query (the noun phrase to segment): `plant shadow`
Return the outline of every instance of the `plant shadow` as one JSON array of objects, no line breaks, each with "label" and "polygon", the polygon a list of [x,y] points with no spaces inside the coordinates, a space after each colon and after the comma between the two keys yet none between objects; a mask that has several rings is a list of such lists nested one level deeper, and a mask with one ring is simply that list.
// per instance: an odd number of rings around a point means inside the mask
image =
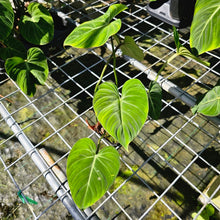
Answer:
[{"label": "plant shadow", "polygon": [[[200,158],[196,159],[195,163],[201,168],[208,168],[211,166],[209,165],[216,167],[218,167],[220,163],[220,159],[219,161],[220,155],[220,151],[215,151],[217,150],[214,147],[208,148],[202,152],[200,151],[196,153],[199,155],[201,154],[201,156],[203,159],[203,160]],[[192,159],[192,161],[195,157],[195,156]],[[203,161],[205,160],[206,162]],[[207,162],[209,163],[206,163]]]},{"label": "plant shadow", "polygon": [[[189,213],[197,207],[197,199],[199,195],[199,193],[194,190],[189,184],[185,182],[185,180],[178,176],[178,174],[168,166],[162,167],[156,162],[150,159],[149,161],[149,157],[144,150],[143,150],[137,145],[133,142],[131,142],[130,145],[135,152],[145,161],[148,161],[148,164],[153,167],[154,170],[171,184],[180,194],[184,195],[184,202],[183,200],[184,206],[182,203],[180,207],[182,209],[180,217],[184,219],[186,219],[189,215]],[[159,184],[155,184],[147,183],[151,188],[160,194],[163,193],[164,189],[160,187],[160,185]],[[178,195],[169,190],[170,191],[166,192],[166,196],[172,200],[177,199]],[[140,184],[141,186],[145,185],[139,180],[135,179],[130,181],[136,181],[136,184]],[[154,196],[149,199],[155,199],[156,197]]]}]

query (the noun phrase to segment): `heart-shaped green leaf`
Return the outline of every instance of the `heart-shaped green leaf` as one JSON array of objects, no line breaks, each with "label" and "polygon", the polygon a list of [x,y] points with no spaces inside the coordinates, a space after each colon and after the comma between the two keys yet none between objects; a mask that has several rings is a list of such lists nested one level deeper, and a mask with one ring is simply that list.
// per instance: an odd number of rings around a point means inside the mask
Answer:
[{"label": "heart-shaped green leaf", "polygon": [[0,33],[0,40],[3,40],[7,38],[10,34],[13,28],[14,18],[14,14],[13,9],[9,0],[0,0]]},{"label": "heart-shaped green leaf", "polygon": [[36,84],[44,84],[47,78],[49,70],[48,69],[47,60],[44,54],[41,49],[37,48],[30,48],[27,53],[27,58],[25,61],[23,58],[19,57],[13,57],[6,60],[5,65],[6,72],[9,74],[12,79],[16,81],[19,86],[27,95],[32,96],[35,94],[36,88]]},{"label": "heart-shaped green leaf", "polygon": [[24,38],[24,39],[33,44],[38,45],[43,45],[48,43],[53,39],[54,31],[53,19],[52,17],[46,8],[42,5],[38,3],[34,2],[33,2],[29,4],[27,12],[28,12],[30,16],[24,15],[21,19],[19,23],[19,29],[21,34]]},{"label": "heart-shaped green leaf", "polygon": [[162,105],[162,89],[160,85],[157,82],[153,81],[150,84],[148,96],[149,98],[149,114],[151,118],[155,120],[159,119],[161,111]]},{"label": "heart-shaped green leaf", "polygon": [[201,54],[207,51],[209,51],[217,48],[220,47],[220,27],[219,23],[220,17],[220,1],[218,0],[197,0],[196,2],[193,20],[192,23],[190,33],[190,44],[191,48],[196,48],[198,52],[198,54]]},{"label": "heart-shaped green leaf", "polygon": [[203,98],[199,103],[200,104],[196,105],[192,108],[192,111],[195,115],[196,112],[198,112],[207,116],[218,116],[220,113],[220,86],[216,86],[208,92],[206,94]]},{"label": "heart-shaped green leaf", "polygon": [[115,4],[110,6],[106,13],[99,17],[93,20],[86,22],[75,28],[65,40],[64,42],[64,46],[70,46],[78,48],[85,48],[98,47],[106,43],[110,36],[114,35],[115,34],[120,30],[121,26],[121,20],[119,19],[115,20],[111,22],[112,19],[118,14],[124,10],[127,9],[127,6],[120,4]]},{"label": "heart-shaped green leaf", "polygon": [[200,63],[207,66],[210,66],[210,63],[202,60],[198,57],[193,54],[186,48],[180,43],[179,39],[179,35],[176,29],[177,28],[173,26],[174,39],[177,50],[177,54],[181,55],[188,58],[195,60]]},{"label": "heart-shaped green leaf", "polygon": [[5,60],[14,56],[19,56],[17,57],[25,58],[27,53],[26,49],[22,43],[22,42],[15,38],[11,35],[9,35],[7,39],[4,40],[4,45],[7,47],[1,47],[0,50],[0,58],[4,60]]},{"label": "heart-shaped green leaf", "polygon": [[118,173],[120,166],[119,154],[115,148],[111,146],[105,147],[96,153],[97,149],[95,143],[91,139],[87,138],[83,138],[76,142],[71,151],[68,158],[67,163],[67,177],[72,197],[76,204],[79,208],[84,209],[90,206],[103,196],[109,188],[113,183]]},{"label": "heart-shaped green leaf", "polygon": [[135,42],[132,37],[128,36],[125,36],[125,38],[120,48],[122,51],[123,55],[127,55],[139,61],[142,61],[144,58],[144,54],[143,52],[138,46]]},{"label": "heart-shaped green leaf", "polygon": [[113,137],[128,151],[128,145],[136,136],[140,131],[144,124],[147,118],[148,114],[148,97],[144,86],[139,79],[131,79],[126,81],[122,89],[122,93],[121,98],[115,84],[111,82],[107,82],[103,83],[98,87],[98,91],[94,94],[93,105],[97,118],[107,132]]}]

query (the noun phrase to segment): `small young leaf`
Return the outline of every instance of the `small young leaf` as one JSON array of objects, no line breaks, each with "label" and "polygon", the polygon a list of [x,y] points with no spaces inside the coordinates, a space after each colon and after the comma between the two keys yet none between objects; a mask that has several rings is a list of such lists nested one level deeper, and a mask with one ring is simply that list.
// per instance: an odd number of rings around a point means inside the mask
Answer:
[{"label": "small young leaf", "polygon": [[102,149],[96,154],[96,145],[91,139],[87,138],[83,138],[76,142],[71,151],[68,157],[67,162],[67,178],[69,185],[72,197],[76,204],[79,208],[84,209],[92,205],[106,193],[106,192],[113,183],[118,173],[120,167],[120,163],[119,154],[115,148],[111,146],[107,146]]},{"label": "small young leaf", "polygon": [[3,40],[7,38],[10,34],[13,28],[14,20],[14,14],[13,9],[9,0],[0,0],[0,25],[1,29],[0,34],[0,40]]},{"label": "small young leaf", "polygon": [[175,44],[176,46],[178,56],[179,55],[181,55],[188,58],[195,60],[200,63],[207,66],[210,66],[210,63],[202,60],[193,54],[186,48],[180,43],[179,39],[179,35],[177,30],[176,27],[173,26],[173,31]]},{"label": "small young leaf", "polygon": [[155,120],[159,119],[161,111],[162,105],[162,89],[160,85],[157,82],[153,81],[150,83],[149,94],[148,92],[149,104],[149,114],[151,118]]},{"label": "small young leaf", "polygon": [[0,48],[0,58],[4,60],[7,60],[5,59],[9,58],[16,56],[19,57],[24,58],[26,57],[26,53],[27,53],[26,49],[22,43],[22,42],[18,40],[11,35],[7,37],[9,38],[4,40],[4,45],[8,47],[4,47]]},{"label": "small young leaf", "polygon": [[34,2],[33,2],[28,5],[28,9],[27,11],[30,15],[31,16],[24,15],[19,22],[19,29],[21,34],[24,38],[27,41],[33,44],[38,45],[43,45],[48,43],[53,39],[54,31],[53,19],[52,17],[46,8],[41,4]]},{"label": "small young leaf", "polygon": [[23,58],[19,57],[14,57],[7,59],[5,63],[5,67],[6,71],[13,80],[15,80],[24,93],[25,93],[30,96],[34,96],[36,89],[36,84],[44,84],[47,78],[48,74],[48,69],[47,60],[44,54],[41,49],[37,48],[30,48],[27,53],[27,58],[25,61]]},{"label": "small young leaf", "polygon": [[138,46],[135,42],[132,37],[128,36],[125,36],[124,42],[123,43],[120,48],[122,51],[123,55],[127,55],[139,61],[142,61],[144,58],[144,54],[143,52]]},{"label": "small young leaf", "polygon": [[181,55],[188,58],[195,60],[200,63],[207,66],[210,66],[210,63],[206,61],[201,60],[200,58],[194,55],[187,49],[183,46],[181,45],[179,49],[179,55]]},{"label": "small young leaf", "polygon": [[215,208],[210,204],[208,204],[205,209],[206,213],[207,211],[208,216],[213,216],[215,212]]},{"label": "small young leaf", "polygon": [[127,6],[120,4],[113,4],[115,5],[111,5],[105,14],[93,20],[86,22],[85,22],[74,29],[67,37],[64,42],[64,46],[70,46],[78,48],[86,48],[97,47],[101,46],[105,43],[106,43],[110,36],[114,35],[115,34],[120,30],[121,26],[121,20],[119,19],[115,20],[111,22],[112,19],[118,14],[128,8],[127,7]]},{"label": "small young leaf", "polygon": [[216,86],[208,92],[206,94],[202,100],[197,104],[199,105],[195,105],[192,109],[193,114],[196,114],[194,113],[198,112],[207,116],[218,116],[220,113],[220,86]]},{"label": "small young leaf", "polygon": [[122,145],[128,151],[128,145],[136,136],[140,131],[144,124],[147,118],[148,114],[148,97],[144,85],[137,79],[131,79],[126,81],[122,89],[122,93],[121,98],[115,84],[111,82],[107,82],[103,83],[98,87],[98,91],[95,93],[93,101],[93,106],[97,117],[100,122],[106,131]]},{"label": "small young leaf", "polygon": [[207,51],[213,50],[220,47],[220,27],[219,23],[220,15],[220,1],[218,0],[197,0],[196,2],[194,14],[190,32],[190,44],[191,48],[196,48],[198,52],[198,54],[201,54]]}]

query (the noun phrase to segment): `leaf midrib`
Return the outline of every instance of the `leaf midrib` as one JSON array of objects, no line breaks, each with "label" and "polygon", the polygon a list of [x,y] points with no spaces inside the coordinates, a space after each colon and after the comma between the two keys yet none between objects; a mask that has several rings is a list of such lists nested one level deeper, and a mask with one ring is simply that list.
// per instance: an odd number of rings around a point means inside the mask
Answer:
[{"label": "leaf midrib", "polygon": [[[92,164],[91,165],[91,169],[89,170],[91,170],[89,175],[88,182],[86,187],[84,199],[83,200],[87,197],[87,195],[90,184],[92,177],[91,179],[92,175],[92,174],[94,170],[95,165],[98,155],[96,154],[95,153]],[[83,203],[84,205],[84,202]]]},{"label": "leaf midrib", "polygon": [[208,101],[202,103],[202,105],[208,104],[212,102],[215,102],[216,100],[220,100],[220,97],[215,98],[210,100],[206,100]]},{"label": "leaf midrib", "polygon": [[[94,27],[89,27],[89,31],[87,31],[87,34],[91,34],[89,33],[94,32],[97,30],[102,29],[109,25],[110,23],[105,22],[102,26]],[[88,25],[87,23],[84,28],[82,25],[81,29],[86,28],[88,28],[87,24]],[[79,35],[75,35],[75,38],[79,38],[77,37],[81,35],[80,33]]]},{"label": "leaf midrib", "polygon": [[203,35],[201,34],[205,32],[204,31],[210,21],[217,12],[219,9],[220,11],[220,6],[218,6],[216,10],[215,10],[213,14],[212,12],[212,14],[207,21],[203,27],[203,28],[200,35],[199,36],[199,41],[200,41]]}]

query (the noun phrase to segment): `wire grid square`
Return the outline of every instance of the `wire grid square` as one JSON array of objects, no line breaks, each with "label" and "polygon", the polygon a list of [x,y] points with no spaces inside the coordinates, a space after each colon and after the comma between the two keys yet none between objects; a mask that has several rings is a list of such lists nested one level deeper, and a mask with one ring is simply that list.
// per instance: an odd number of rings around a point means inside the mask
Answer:
[{"label": "wire grid square", "polygon": [[[121,158],[121,169],[115,182],[103,198],[91,207],[100,219],[191,219],[191,211],[196,209],[199,204],[197,200],[210,181],[215,175],[219,175],[219,127],[200,115],[193,116],[188,106],[167,92],[163,90],[163,106],[160,119],[156,121],[149,119],[142,130],[129,147],[129,153],[120,147],[119,151]],[[92,106],[92,101],[95,85],[101,73],[103,66],[110,54],[109,50],[104,47],[91,50],[68,48],[64,49],[52,46],[48,59],[50,74],[46,86],[38,90],[35,98],[30,98],[23,94],[14,82],[2,73],[0,77],[1,81],[0,94],[5,98],[0,98],[12,117],[16,119],[23,132],[27,135],[36,149],[45,148],[53,158],[55,163],[48,167],[48,171],[57,164],[65,171],[67,156],[73,144],[80,138],[89,137],[97,142],[99,136],[87,128],[86,119],[93,125],[96,121]],[[0,146],[3,165],[2,170],[6,169],[15,185],[27,196],[38,201],[38,206],[23,205],[14,197],[8,207],[15,211],[19,219],[50,219],[51,215],[55,219],[66,219],[71,218],[44,178],[42,174],[35,168],[28,155],[21,146],[2,118],[0,119],[1,133]],[[130,35],[136,40],[145,53],[145,58],[142,63],[146,66],[145,71],[150,70],[158,71],[164,61],[173,55],[175,51],[175,46],[170,26],[146,14],[146,2],[141,1],[128,4],[129,9],[119,15],[122,20],[121,36]],[[211,62],[211,68],[206,67],[194,61],[179,57],[173,60],[162,73],[164,81],[169,80],[191,95],[196,96],[209,90],[219,79],[219,68],[220,64],[219,51],[204,54],[202,58]],[[80,23],[103,14],[108,9],[109,3],[102,1],[87,1],[65,2],[61,1],[51,3],[65,14]],[[148,89],[149,81],[145,72],[132,65],[128,60],[117,57],[117,69],[120,88],[128,78],[139,78]],[[188,46],[189,30],[180,30],[181,43]],[[111,62],[102,81],[114,80]],[[3,176],[3,183],[8,183],[8,176]],[[9,201],[5,200],[4,206]],[[200,211],[205,207],[200,206]]]}]

